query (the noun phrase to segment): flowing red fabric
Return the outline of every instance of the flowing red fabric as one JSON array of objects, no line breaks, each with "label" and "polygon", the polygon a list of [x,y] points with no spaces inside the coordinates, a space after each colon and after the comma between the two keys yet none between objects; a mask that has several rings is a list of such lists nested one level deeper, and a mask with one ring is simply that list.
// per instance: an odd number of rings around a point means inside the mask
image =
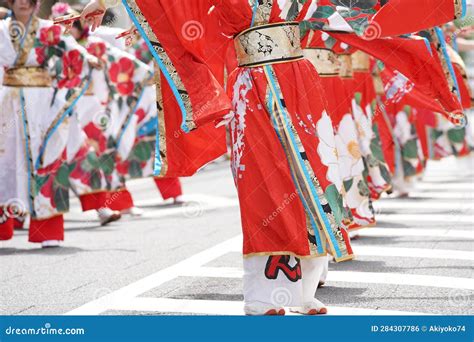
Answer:
[{"label": "flowing red fabric", "polygon": [[462,105],[464,109],[470,109],[472,106],[472,93],[470,87],[467,80],[463,75],[464,74],[461,66],[458,65],[453,63],[453,67],[455,72],[456,77],[459,88],[461,99]]},{"label": "flowing red fabric", "polygon": [[215,128],[214,123],[210,122],[199,127],[199,128],[188,133],[184,133],[181,129],[182,120],[178,104],[169,86],[163,76],[161,78],[166,139],[166,161],[167,165],[165,171],[160,174],[161,177],[186,177],[191,176],[197,172],[201,167],[221,156],[227,152],[226,139],[226,132],[224,127]]},{"label": "flowing red fabric", "polygon": [[[231,109],[230,102],[219,82],[205,61],[206,50],[202,43],[213,39],[204,39],[199,43],[192,33],[187,33],[187,29],[204,30],[203,18],[210,8],[209,1],[193,1],[192,5],[178,6],[182,3],[171,0],[155,1],[137,0],[136,2],[161,44],[166,47],[166,51],[181,79],[188,93],[193,109],[193,120],[197,127],[201,126],[219,119]],[[206,31],[198,34],[205,35]],[[214,32],[210,30],[209,34]]]},{"label": "flowing red fabric", "polygon": [[[448,83],[437,54],[432,52],[427,48],[426,41],[421,39],[409,39],[400,37],[388,39],[376,39],[368,41],[354,35],[337,33],[329,33],[334,37],[354,46],[378,59],[382,61],[388,66],[400,72],[416,85],[415,86],[420,93],[417,96],[420,101],[438,102],[444,110],[439,111],[444,115],[448,117],[448,113],[458,113],[462,112],[462,106],[455,94],[451,93]],[[437,105],[432,103],[430,107],[440,109]]]},{"label": "flowing red fabric", "polygon": [[396,36],[408,33],[420,31],[422,29],[437,26],[452,21],[456,17],[454,0],[388,0],[374,16],[371,21],[371,25],[377,36],[382,37]]}]

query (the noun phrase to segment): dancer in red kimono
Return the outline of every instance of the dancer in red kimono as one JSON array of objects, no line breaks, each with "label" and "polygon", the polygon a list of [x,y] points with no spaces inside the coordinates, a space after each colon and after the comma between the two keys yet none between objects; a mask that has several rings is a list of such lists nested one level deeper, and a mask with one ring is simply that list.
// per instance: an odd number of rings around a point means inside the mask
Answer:
[{"label": "dancer in red kimono", "polygon": [[343,182],[343,195],[345,204],[351,212],[344,225],[350,229],[357,229],[374,225],[375,221],[374,212],[369,194],[369,190],[364,175],[364,161],[359,142],[358,130],[352,114],[353,96],[347,90],[343,80],[340,76],[343,65],[336,54],[346,53],[347,44],[340,42],[329,36],[325,31],[311,30],[305,36],[302,42],[304,49],[305,57],[313,63],[321,78],[321,83],[324,89],[334,132],[330,131],[322,134],[335,134],[336,149],[341,178]]},{"label": "dancer in red kimono", "polygon": [[[352,259],[352,253],[347,234],[333,211],[334,191],[337,187],[336,170],[325,165],[319,151],[329,152],[318,148],[321,142],[315,128],[327,115],[319,79],[313,65],[303,57],[300,41],[298,22],[310,19],[318,8],[316,1],[277,0],[249,1],[245,0],[197,1],[190,6],[190,1],[162,0],[123,1],[137,27],[148,43],[181,109],[183,130],[199,129],[202,125],[223,118],[232,107],[233,111],[230,121],[232,140],[232,168],[239,196],[244,238],[244,285],[245,313],[250,314],[284,314],[284,307],[296,307],[295,311],[305,314],[325,313],[327,309],[314,296],[326,259],[327,247],[338,261]],[[212,3],[220,17],[221,30],[228,37],[234,37],[239,67],[228,77],[228,98],[209,68],[182,33],[183,25],[188,23],[197,5]],[[428,18],[437,22],[450,21],[455,15],[455,7],[451,1],[443,1],[444,13]],[[86,8],[83,15],[105,8],[99,1],[93,1]],[[403,28],[386,24],[391,34],[404,33]],[[433,1],[420,1],[424,5]],[[427,8],[415,6],[418,10]],[[101,19],[96,17],[95,24]]]}]

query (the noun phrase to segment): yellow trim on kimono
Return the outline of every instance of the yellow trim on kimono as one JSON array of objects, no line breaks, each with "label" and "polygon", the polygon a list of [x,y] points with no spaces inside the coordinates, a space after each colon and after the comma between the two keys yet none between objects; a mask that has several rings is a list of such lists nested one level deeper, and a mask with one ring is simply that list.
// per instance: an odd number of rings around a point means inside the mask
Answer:
[{"label": "yellow trim on kimono", "polygon": [[352,63],[352,67],[353,71],[358,72],[365,72],[369,71],[370,67],[370,61],[369,54],[368,56],[365,52],[359,51],[355,51],[351,56]]},{"label": "yellow trim on kimono", "polygon": [[315,67],[320,77],[334,77],[339,76],[341,69],[341,63],[338,58],[336,54],[332,51],[327,49],[319,48],[304,48],[304,54],[305,58],[309,60]]},{"label": "yellow trim on kimono", "polygon": [[285,22],[283,23],[272,24],[253,27],[246,30],[237,35],[234,39],[235,46],[238,63],[240,67],[255,67],[265,65],[290,62],[304,59],[303,52],[301,48],[299,24],[296,22]]},{"label": "yellow trim on kimono", "polygon": [[354,72],[353,74],[352,59],[350,54],[340,54],[339,53],[338,58],[341,64],[340,77],[343,78],[353,78]]},{"label": "yellow trim on kimono", "polygon": [[52,80],[47,70],[41,67],[17,67],[15,68],[10,68],[5,71],[3,82],[3,86],[14,87],[52,87]]}]

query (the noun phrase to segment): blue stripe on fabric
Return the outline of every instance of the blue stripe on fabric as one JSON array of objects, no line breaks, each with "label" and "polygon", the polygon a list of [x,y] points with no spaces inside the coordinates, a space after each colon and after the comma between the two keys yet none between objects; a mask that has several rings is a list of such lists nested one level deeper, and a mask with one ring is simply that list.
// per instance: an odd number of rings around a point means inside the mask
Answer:
[{"label": "blue stripe on fabric", "polygon": [[467,0],[462,0],[462,10],[461,19],[465,17],[467,13]]},{"label": "blue stripe on fabric", "polygon": [[126,130],[130,123],[134,115],[137,110],[142,98],[145,91],[145,87],[144,86],[140,93],[134,106],[131,113],[132,113],[125,124],[125,125],[117,140],[116,145],[117,149],[119,147],[124,135]]},{"label": "blue stripe on fabric", "polygon": [[[334,247],[337,257],[341,257],[342,255],[334,235],[331,229],[331,226],[329,222],[326,214],[323,210],[318,198],[317,192],[313,185],[303,160],[302,161],[301,154],[297,153],[298,160],[304,172],[306,177],[312,193],[318,207],[318,209],[326,227],[330,229],[326,229],[329,235]],[[263,67],[265,68],[270,79],[271,84],[276,93],[277,91],[276,81],[273,77],[271,73],[271,66],[267,65]],[[297,146],[293,133],[289,130],[290,137],[294,146]],[[282,112],[283,116],[285,120],[285,124],[288,125],[288,121],[284,112]],[[279,98],[277,98],[278,103],[282,109],[284,108]]]},{"label": "blue stripe on fabric", "polygon": [[253,9],[252,18],[250,27],[253,27],[255,23],[255,19],[259,4],[258,1],[260,0],[255,0],[255,3]]},{"label": "blue stripe on fabric", "polygon": [[75,106],[79,100],[84,94],[86,92],[90,85],[90,73],[89,75],[85,85],[81,91],[79,95],[71,104],[66,110],[50,132],[45,138],[44,144],[42,146],[39,152],[39,154],[35,164],[35,168],[36,170],[40,168],[41,164],[41,160],[43,156],[47,146],[48,142],[52,136],[65,119],[72,111]]},{"label": "blue stripe on fabric", "polygon": [[152,133],[155,132],[157,124],[157,116],[153,116],[152,118],[143,124],[142,125],[138,130],[137,134],[139,138],[140,137],[148,136]]},{"label": "blue stripe on fabric", "polygon": [[433,54],[433,53],[430,41],[425,37],[422,37],[423,41],[424,41],[427,48],[427,49],[432,56]]},{"label": "blue stripe on fabric", "polygon": [[446,43],[443,32],[442,31],[439,27],[435,27],[435,31],[441,44],[443,54],[447,63],[449,71],[453,80],[454,84],[456,88],[456,93],[460,101],[461,101],[460,89],[457,80],[453,65],[447,51]]},{"label": "blue stripe on fabric", "polygon": [[25,154],[27,162],[27,172],[28,176],[27,179],[28,195],[28,199],[30,207],[30,212],[34,215],[34,203],[33,203],[30,195],[32,190],[31,183],[32,185],[31,172],[32,174],[31,165],[29,161],[32,156],[28,153],[30,153],[29,145],[30,143],[28,133],[27,135],[28,130],[26,118],[25,107],[25,103],[24,92],[23,88],[20,88],[20,103],[22,118],[23,127],[25,140]]},{"label": "blue stripe on fabric", "polygon": [[154,173],[155,176],[160,176],[163,164],[161,157],[160,146],[160,140],[159,119],[159,115],[157,115],[156,126],[156,133],[155,152]]},{"label": "blue stripe on fabric", "polygon": [[[306,210],[309,214],[311,224],[314,231],[317,243],[318,253],[322,254],[324,252],[318,230],[317,225],[311,212],[302,194],[299,190],[297,185],[298,183],[290,169],[290,174],[294,183],[299,196],[302,203]],[[270,114],[272,111],[273,94],[270,92],[267,106]],[[275,131],[281,143],[283,144],[283,141],[277,129],[275,128]],[[273,122],[275,127],[278,127],[278,124],[274,118],[272,117]]]},{"label": "blue stripe on fabric", "polygon": [[176,85],[172,79],[163,62],[156,52],[154,48],[140,24],[138,20],[131,10],[126,0],[122,0],[123,5],[124,5],[129,16],[150,50],[161,71],[165,77],[177,101],[181,111],[182,115],[182,121],[181,128],[185,133],[189,133],[190,131],[186,124],[187,112],[183,101],[180,95]]}]

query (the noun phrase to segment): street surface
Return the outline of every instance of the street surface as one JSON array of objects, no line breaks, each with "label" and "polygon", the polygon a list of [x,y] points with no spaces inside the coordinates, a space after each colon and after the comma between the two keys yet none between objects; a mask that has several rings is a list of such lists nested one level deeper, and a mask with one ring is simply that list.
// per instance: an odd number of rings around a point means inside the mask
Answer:
[{"label": "street surface", "polygon": [[[66,239],[61,248],[45,250],[27,242],[27,231],[17,231],[14,240],[0,243],[0,315],[160,315],[243,314],[241,243],[240,218],[237,198],[228,164],[222,161],[208,167],[193,178],[182,180],[188,204],[177,206],[163,202],[152,180],[144,179],[130,182],[129,187],[138,206],[146,210],[145,216],[138,218],[127,217],[106,227],[101,227],[94,213],[81,213],[78,200],[73,199],[71,213],[66,216]],[[357,257],[355,261],[338,264],[331,263],[327,284],[317,292],[317,298],[329,306],[329,313],[337,315],[406,314],[474,314],[472,300],[474,295],[473,264],[474,256],[474,159],[448,159],[441,162],[431,162],[423,181],[418,183],[410,199],[383,199],[376,204],[378,227],[363,230],[353,245]]]}]

